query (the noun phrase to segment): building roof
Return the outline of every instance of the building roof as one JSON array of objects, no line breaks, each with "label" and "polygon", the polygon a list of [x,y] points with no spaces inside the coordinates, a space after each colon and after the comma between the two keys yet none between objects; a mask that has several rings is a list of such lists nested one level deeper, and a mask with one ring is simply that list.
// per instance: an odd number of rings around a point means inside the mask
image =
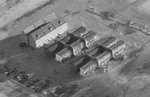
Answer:
[{"label": "building roof", "polygon": [[82,39],[78,39],[69,46],[74,47],[75,47],[81,44],[82,43],[83,43]]},{"label": "building roof", "polygon": [[87,33],[87,29],[84,27],[82,26],[80,27],[76,30],[73,32],[73,34],[81,37]]},{"label": "building roof", "polygon": [[36,30],[32,33],[29,35],[35,40],[37,40],[45,35],[45,34],[42,29],[38,29]]},{"label": "building roof", "polygon": [[63,19],[65,18],[59,17],[55,19],[52,21],[52,25],[53,24],[55,28],[57,28],[62,25],[66,23],[67,22]]},{"label": "building roof", "polygon": [[60,41],[64,43],[65,44],[71,44],[77,40],[78,40],[78,38],[72,34],[70,34],[68,35],[62,39]]},{"label": "building roof", "polygon": [[109,38],[107,41],[106,41],[103,43],[102,44],[103,47],[109,48],[115,44],[116,44],[118,40],[114,37]]},{"label": "building roof", "polygon": [[93,50],[88,53],[88,55],[95,57],[99,56],[99,55],[105,51],[107,50],[103,47],[101,46],[100,46],[98,47],[97,47]]},{"label": "building roof", "polygon": [[88,40],[92,38],[97,35],[97,33],[93,31],[90,31],[82,37],[86,40]]},{"label": "building roof", "polygon": [[98,59],[101,59],[105,56],[110,55],[110,59],[111,57],[111,53],[107,51],[106,51],[102,53],[97,56]]},{"label": "building roof", "polygon": [[85,65],[80,68],[83,70],[85,70],[89,68],[90,66],[95,65],[95,61],[91,60],[90,61],[85,64]]},{"label": "building roof", "polygon": [[66,53],[72,50],[71,49],[70,47],[65,47],[65,48],[58,52],[57,55],[62,56]]},{"label": "building roof", "polygon": [[125,43],[123,40],[119,40],[121,41],[118,41],[115,45],[110,48],[113,50],[114,50],[121,46],[122,45],[126,44]]},{"label": "building roof", "polygon": [[73,63],[74,67],[79,67],[80,68],[81,67],[90,61],[91,59],[89,56],[85,55],[83,56],[75,62],[74,61],[74,65]]},{"label": "building roof", "polygon": [[33,25],[30,26],[23,30],[24,33],[27,34],[28,34],[32,31],[36,29],[37,28]]},{"label": "building roof", "polygon": [[44,17],[45,22],[49,23],[50,22],[57,18],[57,15],[54,13],[49,14],[48,16]]},{"label": "building roof", "polygon": [[43,20],[39,20],[33,24],[36,28],[37,28],[47,23]]},{"label": "building roof", "polygon": [[55,29],[55,28],[51,22],[50,22],[45,25],[41,27],[45,34],[49,33]]},{"label": "building roof", "polygon": [[55,43],[48,48],[48,51],[53,53],[57,53],[58,52],[64,48],[65,48],[64,44],[60,42],[57,42]]}]

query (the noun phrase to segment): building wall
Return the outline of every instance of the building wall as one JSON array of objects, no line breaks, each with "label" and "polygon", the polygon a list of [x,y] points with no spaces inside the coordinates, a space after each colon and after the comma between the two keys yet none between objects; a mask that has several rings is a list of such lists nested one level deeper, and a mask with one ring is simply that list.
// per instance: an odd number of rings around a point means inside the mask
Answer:
[{"label": "building wall", "polygon": [[56,54],[55,60],[59,62],[62,62],[63,58],[63,57]]},{"label": "building wall", "polygon": [[89,47],[97,41],[98,39],[97,35],[95,36],[94,36],[89,39],[85,41],[86,47]]},{"label": "building wall", "polygon": [[73,53],[75,56],[79,54],[82,50],[84,47],[84,42],[81,42],[80,44],[73,48]]},{"label": "building wall", "polygon": [[97,67],[97,66],[96,62],[92,62],[92,63],[89,67],[84,70],[85,69],[80,68],[80,75],[85,76],[87,76],[93,73]]},{"label": "building wall", "polygon": [[29,44],[28,39],[28,37],[23,31],[21,35],[22,43],[24,43]]},{"label": "building wall", "polygon": [[66,58],[70,58],[72,54],[71,50],[69,50],[62,55],[60,55],[56,54],[56,59],[55,57],[56,61],[63,62],[61,61],[68,59]]},{"label": "building wall", "polygon": [[58,35],[58,32],[60,34],[61,32],[61,34],[67,31],[68,30],[67,23],[66,23],[61,26],[55,29],[51,32],[40,38],[41,39],[36,40],[36,47],[32,45],[30,45],[36,48],[42,47],[44,44],[49,44],[51,40],[55,39]]},{"label": "building wall", "polygon": [[108,53],[108,54],[103,57],[104,58],[98,59],[98,62],[99,68],[104,67],[105,67],[105,66],[109,61],[111,57],[111,53]]},{"label": "building wall", "polygon": [[123,55],[126,47],[126,44],[124,44],[120,46],[116,49],[114,50],[112,50],[112,54],[113,58],[117,58],[118,56]]}]

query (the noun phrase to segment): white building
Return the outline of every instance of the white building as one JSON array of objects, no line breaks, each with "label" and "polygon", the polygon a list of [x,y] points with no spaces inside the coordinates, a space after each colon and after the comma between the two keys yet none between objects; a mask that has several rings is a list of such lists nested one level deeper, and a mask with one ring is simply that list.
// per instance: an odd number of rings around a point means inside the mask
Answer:
[{"label": "white building", "polygon": [[53,14],[51,15],[49,15],[42,20],[40,20],[24,30],[23,31],[22,36],[21,34],[23,41],[24,42],[29,45],[35,48],[39,48],[43,46],[44,44],[48,44],[59,35],[60,35],[67,31],[68,29],[67,23],[65,21],[62,17],[58,17]]}]

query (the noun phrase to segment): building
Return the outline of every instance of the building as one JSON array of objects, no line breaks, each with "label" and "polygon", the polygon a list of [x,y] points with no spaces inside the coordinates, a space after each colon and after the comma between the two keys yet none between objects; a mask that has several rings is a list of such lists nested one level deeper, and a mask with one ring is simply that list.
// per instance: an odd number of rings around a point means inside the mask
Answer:
[{"label": "building", "polygon": [[112,52],[106,51],[102,53],[97,57],[98,61],[98,64],[99,68],[103,68],[107,67],[107,64],[110,60],[112,58],[111,53]]},{"label": "building", "polygon": [[22,43],[24,43],[29,44],[29,40],[28,37],[32,31],[33,31],[37,28],[33,25],[30,26],[23,30],[21,35]]},{"label": "building", "polygon": [[74,56],[79,55],[81,51],[85,48],[84,41],[81,39],[79,39],[77,40],[70,45],[71,46],[73,50],[73,54]]},{"label": "building", "polygon": [[70,45],[74,42],[79,39],[79,38],[75,36],[72,34],[68,34],[67,36],[60,40],[61,42],[69,46]]},{"label": "building", "polygon": [[93,73],[94,73],[94,72],[98,66],[96,61],[92,60],[89,61],[89,62],[80,68],[80,75],[85,76],[87,76]]},{"label": "building", "polygon": [[65,47],[65,48],[61,50],[57,53],[56,54],[56,58],[55,56],[56,61],[61,62],[62,62],[71,57],[72,55],[72,49],[69,47]]},{"label": "building", "polygon": [[72,51],[73,55],[77,56],[75,55],[77,55],[83,50],[85,46],[84,43],[83,39],[79,38],[72,34],[69,34],[61,40],[59,40],[67,46],[70,46],[71,47],[73,52]]},{"label": "building", "polygon": [[97,41],[98,41],[99,37],[96,32],[92,31],[90,31],[81,38],[83,38],[85,42],[85,46],[88,48],[92,45]]},{"label": "building", "polygon": [[123,40],[119,40],[121,41],[118,41],[115,45],[110,48],[112,53],[112,57],[115,58],[117,58],[125,54],[126,44]]},{"label": "building", "polygon": [[32,30],[32,34],[31,32],[30,35],[28,37],[28,43],[33,47],[38,48],[36,47],[41,47],[42,46],[44,42],[42,41],[43,39],[43,37],[45,34],[41,28],[37,29],[33,31]]},{"label": "building", "polygon": [[54,13],[52,13],[50,14],[45,17],[44,18],[43,20],[47,23],[48,23],[57,18],[58,18],[56,14]]},{"label": "building", "polygon": [[97,47],[88,53],[88,55],[94,58],[94,60],[95,58],[98,64],[99,68],[101,68],[105,67],[107,63],[108,63],[111,58],[111,52],[110,52],[103,47],[102,46],[98,46],[100,47]]},{"label": "building", "polygon": [[76,60],[73,64],[73,71],[76,72],[80,72],[80,68],[85,65],[92,60],[91,57],[87,56],[89,55],[85,55],[81,57]]},{"label": "building", "polygon": [[55,58],[56,57],[56,53],[57,53],[66,47],[65,46],[63,43],[59,42],[55,42],[55,43],[51,45],[51,46],[46,49],[46,54],[50,57]]},{"label": "building", "polygon": [[[43,46],[44,44],[48,44],[52,42],[50,41],[53,41],[57,36],[61,35],[67,31],[68,29],[67,23],[65,21],[62,17],[55,17],[55,15],[51,14],[53,15],[48,15],[50,16],[46,17],[42,20],[37,21],[37,22],[32,25],[24,30],[23,31],[22,36],[21,34],[24,43],[25,43],[35,48],[39,48]],[[49,17],[52,16],[51,18]]]},{"label": "building", "polygon": [[79,37],[81,37],[86,34],[87,34],[87,29],[84,27],[82,26],[80,27],[76,30],[73,32],[73,34]]},{"label": "building", "polygon": [[111,37],[103,43],[101,45],[104,47],[109,49],[110,47],[116,44],[119,40],[114,37]]}]

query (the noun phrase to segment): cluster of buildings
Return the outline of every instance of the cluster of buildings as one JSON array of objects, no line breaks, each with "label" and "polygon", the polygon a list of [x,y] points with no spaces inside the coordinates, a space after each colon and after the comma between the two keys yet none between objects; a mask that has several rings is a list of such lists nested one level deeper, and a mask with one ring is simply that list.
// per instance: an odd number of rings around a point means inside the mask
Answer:
[{"label": "cluster of buildings", "polygon": [[85,53],[86,54],[82,56],[78,59],[74,61],[76,62],[72,62],[73,64],[74,69],[72,69],[76,72],[78,72],[81,74],[79,75],[85,76],[89,75],[93,73],[94,73],[97,68],[106,69],[108,68],[108,62],[112,59],[116,59],[120,57],[124,56],[126,48],[126,44],[125,42],[114,37],[111,37],[106,40],[106,41],[99,45],[93,47],[89,52]]},{"label": "cluster of buildings", "polygon": [[[68,34],[63,38],[52,45],[48,47],[47,47],[46,51],[47,55],[55,59],[56,61],[61,62],[62,62],[68,59],[73,56],[75,57],[79,56],[81,57],[75,58],[77,59],[71,62],[73,71],[78,72],[83,76],[85,76],[89,75],[94,72],[97,68],[106,68],[108,67],[107,63],[112,59],[116,59],[124,55],[125,54],[126,44],[125,42],[114,37],[107,38],[103,43],[98,44],[99,39],[100,41],[100,36],[93,31],[89,31],[84,27],[79,27],[78,29],[73,32]],[[86,50],[89,49],[88,52],[82,53],[82,51]],[[94,45],[97,44],[99,45]]]},{"label": "cluster of buildings", "polygon": [[[125,42],[114,37],[110,37],[106,40],[99,44],[98,42],[100,39],[100,35],[98,35],[95,31],[89,30],[86,28],[82,26],[70,33],[65,34],[63,38],[59,39],[56,40],[56,37],[63,34],[68,31],[68,27],[67,24],[63,18],[59,17],[58,17],[53,13],[41,20],[40,20],[24,30],[23,29],[22,38],[25,43],[35,48],[43,47],[45,43],[46,44],[50,44],[45,49],[46,54],[50,57],[55,59],[55,60],[59,62],[63,62],[73,56],[75,57],[80,56],[78,59],[73,62],[72,63],[73,71],[77,72],[81,72],[79,73],[84,76],[88,75],[92,73],[98,68],[108,68],[107,64],[110,60],[111,59],[115,59],[119,57],[124,55],[126,47],[126,43]],[[56,41],[51,44],[49,43],[55,39]],[[85,50],[89,50],[89,52],[84,52]],[[93,45],[96,44],[98,45]]]},{"label": "cluster of buildings", "polygon": [[88,31],[85,27],[79,27],[78,29],[71,33],[69,33],[63,38],[56,42],[52,45],[48,47],[47,46],[47,50],[46,52],[50,55],[52,55],[53,59],[54,57],[56,61],[62,62],[71,57],[72,56],[76,56],[80,55],[83,50],[87,48],[90,48],[95,42],[99,40],[99,36],[95,33],[97,32],[92,31]]}]

